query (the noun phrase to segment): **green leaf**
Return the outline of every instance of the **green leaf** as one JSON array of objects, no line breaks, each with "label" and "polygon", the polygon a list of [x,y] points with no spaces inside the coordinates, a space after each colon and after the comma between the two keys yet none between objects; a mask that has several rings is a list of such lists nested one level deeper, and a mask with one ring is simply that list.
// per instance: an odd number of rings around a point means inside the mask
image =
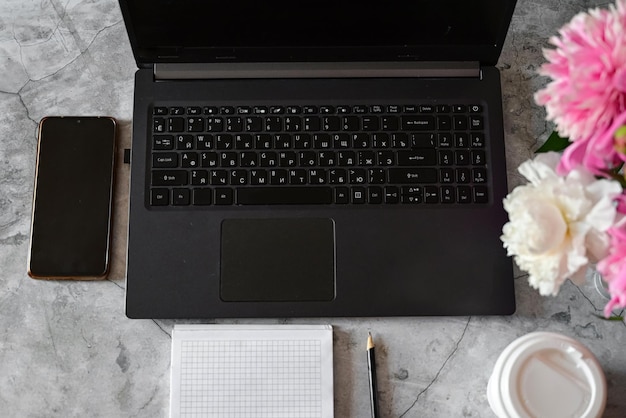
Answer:
[{"label": "green leaf", "polygon": [[558,152],[563,151],[566,147],[570,145],[570,142],[568,138],[564,138],[559,136],[559,134],[554,130],[552,133],[540,148],[535,153],[542,153],[552,151]]},{"label": "green leaf", "polygon": [[606,318],[605,316],[601,315],[593,314],[593,316],[595,316],[600,319],[608,321],[623,321],[624,319],[624,317],[623,316],[615,315],[610,316],[612,317]]}]

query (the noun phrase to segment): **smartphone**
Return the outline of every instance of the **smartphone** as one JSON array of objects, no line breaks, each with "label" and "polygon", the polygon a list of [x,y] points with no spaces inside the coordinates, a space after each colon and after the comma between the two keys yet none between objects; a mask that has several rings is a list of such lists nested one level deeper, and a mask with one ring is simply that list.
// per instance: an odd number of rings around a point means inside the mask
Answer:
[{"label": "smartphone", "polygon": [[110,242],[116,129],[115,119],[108,117],[46,117],[39,123],[37,155],[28,263],[28,276],[40,279],[93,279],[106,277],[109,266]]}]

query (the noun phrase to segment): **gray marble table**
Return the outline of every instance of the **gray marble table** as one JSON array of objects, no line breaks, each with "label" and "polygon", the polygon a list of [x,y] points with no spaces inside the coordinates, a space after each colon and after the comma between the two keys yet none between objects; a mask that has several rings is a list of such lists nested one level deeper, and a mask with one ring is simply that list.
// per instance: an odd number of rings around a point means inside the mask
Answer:
[{"label": "gray marble table", "polygon": [[[95,282],[36,281],[27,277],[26,266],[38,120],[47,115],[111,115],[119,121],[119,150],[129,145],[135,65],[117,2],[110,0],[1,0],[0,11],[0,417],[164,417],[168,415],[171,331],[175,321],[128,320],[124,313],[125,262],[128,192],[128,166],[118,165],[115,203],[113,267],[107,280]],[[368,330],[374,334],[378,342],[380,403],[384,417],[493,417],[486,398],[487,381],[498,354],[512,339],[535,330],[557,331],[575,337],[595,353],[606,373],[608,382],[607,417],[626,417],[626,329],[623,323],[599,320],[604,301],[591,284],[579,287],[568,282],[557,297],[542,298],[527,285],[525,274],[516,270],[517,313],[513,316],[499,317],[324,318],[249,321],[259,323],[331,323],[334,327],[335,412],[337,417],[368,417],[369,413],[365,344]],[[515,169],[546,138],[552,127],[544,121],[544,111],[533,103],[532,95],[546,80],[536,75],[548,37],[576,13],[596,4],[607,5],[601,1],[519,0],[499,65],[504,95],[504,115],[510,188],[522,182]]]}]

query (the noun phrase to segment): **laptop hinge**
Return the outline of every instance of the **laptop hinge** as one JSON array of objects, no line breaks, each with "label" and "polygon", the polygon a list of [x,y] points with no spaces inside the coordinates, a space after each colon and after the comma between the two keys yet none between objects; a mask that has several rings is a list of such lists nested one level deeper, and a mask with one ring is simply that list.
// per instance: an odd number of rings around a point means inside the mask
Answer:
[{"label": "laptop hinge", "polygon": [[279,78],[354,78],[441,77],[480,77],[480,66],[478,62],[466,61],[462,62],[344,62],[340,63],[330,62],[290,63],[217,63],[189,64],[185,63],[171,64],[154,64],[154,80],[220,79],[250,79]]}]

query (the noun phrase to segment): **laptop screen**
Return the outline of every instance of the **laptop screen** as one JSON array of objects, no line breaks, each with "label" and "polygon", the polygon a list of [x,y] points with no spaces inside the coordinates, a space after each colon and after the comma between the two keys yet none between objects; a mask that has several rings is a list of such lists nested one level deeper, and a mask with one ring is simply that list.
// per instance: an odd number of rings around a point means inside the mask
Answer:
[{"label": "laptop screen", "polygon": [[138,66],[161,62],[365,61],[381,61],[414,60],[477,61],[494,65],[499,56],[516,0],[388,0],[374,5],[370,2],[342,0],[327,1],[235,0],[225,1],[203,0],[120,0]]}]

